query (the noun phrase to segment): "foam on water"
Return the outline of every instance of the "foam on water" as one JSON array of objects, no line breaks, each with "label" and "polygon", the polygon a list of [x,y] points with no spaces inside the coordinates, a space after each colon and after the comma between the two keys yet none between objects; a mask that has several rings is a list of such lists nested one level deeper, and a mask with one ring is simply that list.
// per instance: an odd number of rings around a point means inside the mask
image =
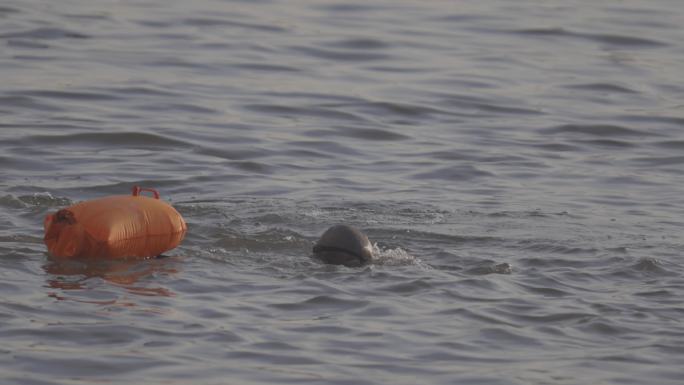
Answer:
[{"label": "foam on water", "polygon": [[422,262],[419,258],[411,255],[399,247],[391,249],[381,249],[376,242],[373,246],[373,256],[372,263],[377,265],[386,266],[402,266],[407,265],[416,266],[422,269],[429,269],[430,267]]}]

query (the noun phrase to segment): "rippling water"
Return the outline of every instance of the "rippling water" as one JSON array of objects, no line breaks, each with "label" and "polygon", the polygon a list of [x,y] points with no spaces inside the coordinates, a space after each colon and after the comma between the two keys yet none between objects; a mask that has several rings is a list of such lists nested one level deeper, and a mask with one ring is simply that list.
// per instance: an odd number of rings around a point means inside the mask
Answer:
[{"label": "rippling water", "polygon": [[[681,384],[684,364],[684,273],[682,231],[684,211],[684,11],[681,1],[493,1],[485,2],[374,0],[159,1],[5,0],[0,7],[0,308],[0,378],[3,384],[282,384]],[[157,188],[186,218],[190,231],[183,245],[166,258],[146,261],[67,262],[50,259],[42,242],[42,218],[49,212],[84,199],[127,193],[134,184]],[[310,258],[311,244],[329,225],[349,223],[365,230],[376,246],[374,263],[362,269],[323,265]]]}]

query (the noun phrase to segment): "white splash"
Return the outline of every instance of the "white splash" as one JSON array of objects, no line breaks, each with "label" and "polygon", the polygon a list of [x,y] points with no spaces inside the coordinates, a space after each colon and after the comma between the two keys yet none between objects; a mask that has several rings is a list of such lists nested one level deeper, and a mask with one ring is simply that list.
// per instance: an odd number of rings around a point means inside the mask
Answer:
[{"label": "white splash", "polygon": [[373,259],[372,260],[373,264],[387,266],[405,266],[412,265],[420,267],[422,269],[431,269],[431,267],[423,262],[420,258],[413,256],[403,249],[398,247],[391,249],[382,249],[375,243],[372,250]]}]

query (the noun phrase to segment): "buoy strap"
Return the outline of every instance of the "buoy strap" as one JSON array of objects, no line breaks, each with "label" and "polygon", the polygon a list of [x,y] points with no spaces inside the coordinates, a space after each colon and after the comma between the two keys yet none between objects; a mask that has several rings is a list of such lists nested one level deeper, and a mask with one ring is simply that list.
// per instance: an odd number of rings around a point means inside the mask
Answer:
[{"label": "buoy strap", "polygon": [[65,222],[70,225],[76,224],[76,220],[74,214],[70,210],[66,209],[62,209],[58,211],[54,214],[55,222],[59,223],[60,222]]},{"label": "buoy strap", "polygon": [[160,199],[160,195],[158,191],[154,189],[150,188],[143,188],[139,186],[135,185],[137,186],[133,186],[132,191],[132,195],[135,196],[139,196],[141,192],[145,191],[153,193],[154,198],[156,199]]}]

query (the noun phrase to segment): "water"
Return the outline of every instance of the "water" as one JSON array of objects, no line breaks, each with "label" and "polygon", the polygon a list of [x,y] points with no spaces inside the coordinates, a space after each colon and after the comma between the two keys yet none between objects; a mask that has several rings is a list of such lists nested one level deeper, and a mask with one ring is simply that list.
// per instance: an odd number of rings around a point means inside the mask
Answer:
[{"label": "water", "polygon": [[[680,384],[684,374],[683,274],[684,160],[684,7],[679,0],[601,2],[583,1],[289,1],[87,1],[5,0],[0,7],[0,322],[0,376],[3,384],[305,384]],[[52,260],[42,242],[42,218],[48,213],[81,200],[128,192],[133,184],[156,188],[186,217],[190,234],[169,258],[146,261],[93,262]],[[310,258],[311,245],[327,227],[340,222],[364,229],[377,248],[374,263],[362,269],[323,265]]]}]

